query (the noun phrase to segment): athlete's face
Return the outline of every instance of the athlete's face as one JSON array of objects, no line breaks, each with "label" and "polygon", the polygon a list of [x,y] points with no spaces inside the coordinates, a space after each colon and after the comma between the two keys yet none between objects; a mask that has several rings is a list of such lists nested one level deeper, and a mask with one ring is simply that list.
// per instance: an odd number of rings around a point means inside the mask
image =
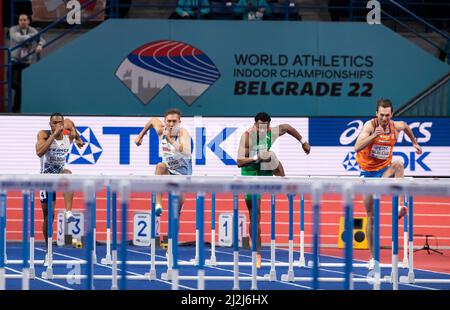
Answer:
[{"label": "athlete's face", "polygon": [[54,132],[58,129],[63,127],[64,125],[64,118],[60,116],[54,116],[50,121],[50,123],[51,131]]},{"label": "athlete's face", "polygon": [[380,125],[384,127],[388,125],[392,117],[392,109],[389,107],[385,108],[383,107],[379,107],[377,112],[376,114]]},{"label": "athlete's face", "polygon": [[270,127],[270,122],[258,120],[255,124],[256,129],[257,128],[259,136],[264,136],[266,135],[268,130]]},{"label": "athlete's face", "polygon": [[178,114],[170,114],[165,117],[165,126],[171,130],[179,126],[181,122],[180,117]]}]

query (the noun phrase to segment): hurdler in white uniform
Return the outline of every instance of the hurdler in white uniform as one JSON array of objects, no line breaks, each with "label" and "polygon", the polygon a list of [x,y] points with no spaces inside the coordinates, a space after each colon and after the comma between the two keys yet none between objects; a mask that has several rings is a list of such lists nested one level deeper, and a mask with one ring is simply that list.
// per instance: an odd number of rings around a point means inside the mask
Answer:
[{"label": "hurdler in white uniform", "polygon": [[[192,158],[184,153],[177,150],[176,151],[176,147],[168,142],[164,135],[160,140],[160,152],[163,158],[162,162],[167,164],[168,170],[171,175],[192,175]],[[178,136],[175,136],[174,139],[178,143]]]},{"label": "hurdler in white uniform", "polygon": [[[189,132],[180,126],[181,122],[181,112],[177,109],[169,109],[164,114],[164,122],[155,117],[151,118],[145,125],[134,141],[137,146],[142,145],[143,139],[147,132],[153,128],[157,133],[159,140],[159,152],[162,156],[162,162],[158,163],[155,168],[155,175],[192,175],[191,138]],[[156,215],[159,216],[162,211],[162,193],[156,193]],[[184,194],[180,192],[179,199],[179,213],[184,203]]]}]

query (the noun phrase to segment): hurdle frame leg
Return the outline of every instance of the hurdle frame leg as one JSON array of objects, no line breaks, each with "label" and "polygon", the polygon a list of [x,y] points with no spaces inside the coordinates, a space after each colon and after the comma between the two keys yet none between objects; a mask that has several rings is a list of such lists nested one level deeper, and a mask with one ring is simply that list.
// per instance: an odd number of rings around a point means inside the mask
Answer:
[{"label": "hurdle frame leg", "polygon": [[301,268],[306,267],[305,253],[304,248],[305,244],[304,243],[304,220],[305,206],[304,195],[305,194],[301,193],[300,198],[300,255],[299,260],[295,262],[296,265]]},{"label": "hurdle frame leg", "polygon": [[166,272],[161,274],[161,278],[168,281],[172,280],[172,270],[173,265],[172,248],[172,226],[173,224],[171,220],[172,216],[173,209],[172,206],[172,199],[170,191],[168,194],[168,219],[169,217],[168,224],[168,246],[166,254],[167,261],[167,265],[168,267]]},{"label": "hurdle frame leg", "polygon": [[[251,225],[252,237],[252,277],[251,290],[257,290],[257,270],[256,265],[257,255],[258,233],[258,225],[259,221],[258,210],[258,201],[257,196],[256,194],[252,194],[252,221]],[[235,219],[237,223],[239,218]]]},{"label": "hurdle frame leg", "polygon": [[111,256],[112,260],[111,265],[112,275],[111,286],[111,290],[118,290],[117,266],[118,262],[117,243],[117,192],[113,190],[111,198],[112,206],[112,215],[111,213],[112,221],[112,247]]},{"label": "hurdle frame leg", "polygon": [[106,186],[107,202],[107,220],[106,227],[107,225],[106,234],[106,252],[105,257],[101,259],[101,264],[110,265],[112,264],[111,249],[111,228],[110,230],[111,222],[111,190],[109,182]]},{"label": "hurdle frame leg", "polygon": [[[404,216],[403,227],[403,255],[402,268],[408,268],[408,221],[408,217],[409,217],[408,213]],[[407,208],[408,206],[408,196],[406,195],[404,195],[404,204]]]},{"label": "hurdle frame leg", "polygon": [[156,279],[155,259],[156,253],[156,213],[155,215],[156,209],[156,203],[155,201],[156,197],[156,193],[152,191],[151,198],[151,226],[150,224],[151,229],[150,234],[151,238],[150,243],[150,268],[149,272],[144,275],[147,277],[152,281]]},{"label": "hurdle frame leg", "polygon": [[276,233],[275,228],[276,216],[275,210],[276,208],[276,198],[275,194],[271,194],[271,230],[270,255],[271,265],[270,272],[264,276],[266,280],[272,281],[276,281],[277,277],[276,268],[275,270],[276,250],[276,237],[275,239]]},{"label": "hurdle frame leg", "polygon": [[232,233],[233,243],[233,277],[234,275],[233,284],[233,290],[240,290],[239,279],[239,253],[238,230],[238,221],[239,217],[238,210],[238,201],[239,197],[237,193],[234,193],[233,196],[233,223],[232,221],[233,227]]},{"label": "hurdle frame leg", "polygon": [[293,244],[293,209],[294,197],[293,193],[288,195],[289,207],[289,239],[288,244],[289,248],[288,253],[289,261],[289,265],[287,274],[282,275],[282,281],[287,282],[293,282],[295,278],[294,269],[293,271],[294,260],[293,253],[294,255]]},{"label": "hurdle frame leg", "polygon": [[34,223],[35,219],[34,214],[35,203],[34,196],[34,191],[30,191],[30,231],[29,252],[30,261],[29,268],[29,278],[31,279],[35,279],[35,257],[34,253],[35,249],[35,240]]},{"label": "hurdle frame leg", "polygon": [[5,290],[6,288],[6,275],[5,271],[6,255],[6,235],[5,228],[6,202],[6,194],[7,193],[2,190],[0,193],[0,290]]},{"label": "hurdle frame leg", "polygon": [[408,212],[408,218],[409,222],[408,229],[408,253],[409,257],[408,264],[408,275],[406,276],[401,276],[400,278],[400,282],[403,283],[408,283],[412,284],[416,283],[415,275],[414,270],[414,231],[413,227],[414,219],[414,208],[413,197],[409,195]]},{"label": "hurdle frame leg", "polygon": [[394,290],[399,290],[399,284],[398,261],[398,196],[394,195],[392,198],[392,270],[391,274],[392,288]]},{"label": "hurdle frame leg", "polygon": [[216,201],[215,192],[211,193],[211,250],[210,259],[205,263],[209,266],[215,266],[217,265],[216,252],[215,250],[216,242],[215,219]]},{"label": "hurdle frame leg", "polygon": [[53,251],[52,237],[53,231],[52,227],[53,223],[53,197],[54,193],[49,191],[48,194],[47,200],[48,200],[47,204],[48,208],[48,234],[47,251],[46,256],[44,260],[44,266],[46,261],[47,262],[47,266],[46,271],[42,272],[42,277],[50,281],[53,277],[53,267],[52,269],[53,261],[53,255],[52,251]]},{"label": "hurdle frame leg", "polygon": [[373,212],[374,220],[373,227],[374,231],[373,235],[374,257],[375,264],[374,267],[374,275],[373,290],[380,290],[381,280],[380,254],[380,198],[377,194],[373,196],[374,206]]}]

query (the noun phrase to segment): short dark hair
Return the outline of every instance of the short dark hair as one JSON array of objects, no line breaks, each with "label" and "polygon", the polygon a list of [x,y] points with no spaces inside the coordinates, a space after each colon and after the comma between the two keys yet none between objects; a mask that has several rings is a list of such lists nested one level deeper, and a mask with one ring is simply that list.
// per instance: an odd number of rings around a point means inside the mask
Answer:
[{"label": "short dark hair", "polygon": [[53,113],[50,117],[50,121],[55,117],[63,117],[64,119],[64,117],[61,113],[55,112],[57,113]]},{"label": "short dark hair", "polygon": [[164,113],[164,117],[168,116],[166,115],[174,114],[178,114],[180,118],[181,116],[181,111],[179,109],[175,108],[172,108],[168,110]]},{"label": "short dark hair", "polygon": [[380,107],[386,108],[390,107],[391,108],[391,112],[393,112],[393,107],[392,103],[390,99],[386,99],[382,98],[377,101],[377,107],[376,109],[377,113]]},{"label": "short dark hair", "polygon": [[17,20],[18,22],[21,16],[26,16],[29,22],[31,22],[31,18],[28,14],[24,13],[23,13],[19,14],[19,16],[17,18]]},{"label": "short dark hair", "polygon": [[260,112],[256,114],[254,118],[255,122],[255,123],[259,121],[266,122],[270,122],[271,120],[271,118],[269,114],[265,112]]}]

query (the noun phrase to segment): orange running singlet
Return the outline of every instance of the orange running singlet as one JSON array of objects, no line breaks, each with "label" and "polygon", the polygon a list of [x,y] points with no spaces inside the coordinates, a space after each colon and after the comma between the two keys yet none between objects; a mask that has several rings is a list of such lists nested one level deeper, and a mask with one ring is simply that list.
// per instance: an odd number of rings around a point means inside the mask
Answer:
[{"label": "orange running singlet", "polygon": [[[389,128],[390,128],[389,133],[384,134],[377,137],[368,145],[363,149],[357,152],[356,160],[362,170],[367,171],[377,171],[382,169],[390,165],[392,161],[392,157],[393,149],[397,139],[396,138],[394,123],[393,121],[390,121]],[[375,117],[371,122],[375,129],[378,125],[378,121]]]}]

